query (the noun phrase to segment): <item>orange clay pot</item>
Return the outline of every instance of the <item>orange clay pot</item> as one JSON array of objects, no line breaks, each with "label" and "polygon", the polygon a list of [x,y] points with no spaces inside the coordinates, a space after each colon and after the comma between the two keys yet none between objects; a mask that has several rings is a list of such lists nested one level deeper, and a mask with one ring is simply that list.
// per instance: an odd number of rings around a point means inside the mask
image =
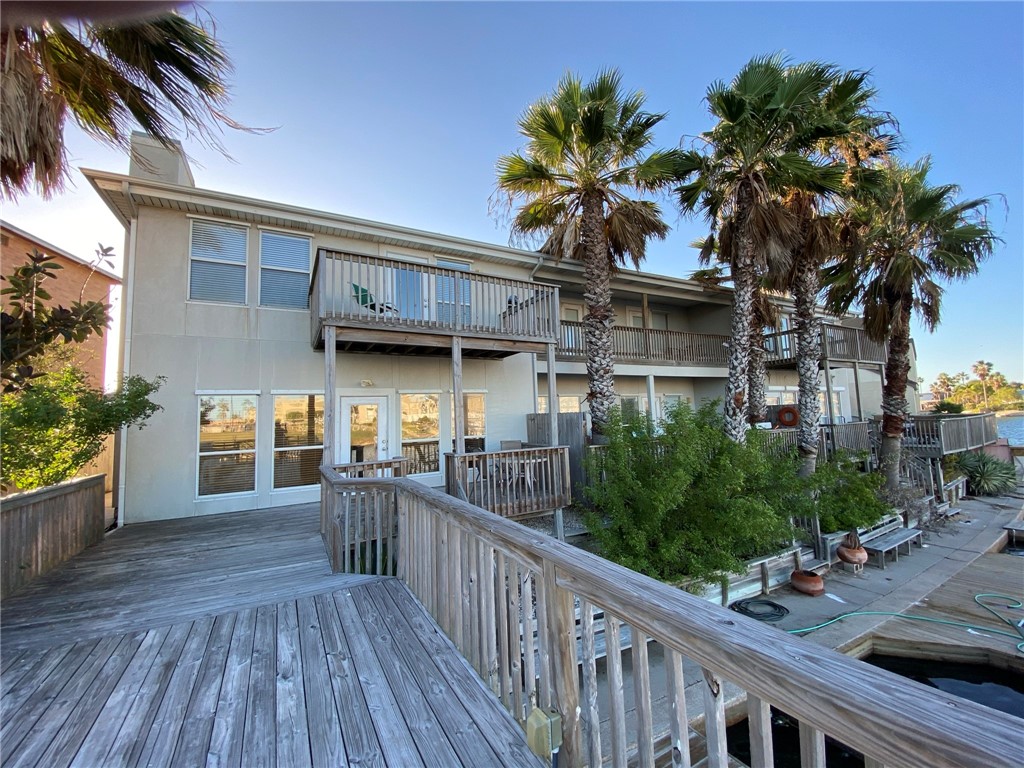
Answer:
[{"label": "orange clay pot", "polygon": [[849,547],[841,545],[837,547],[836,554],[839,559],[846,563],[864,565],[868,560],[868,552],[862,547]]},{"label": "orange clay pot", "polygon": [[821,596],[825,591],[822,577],[812,571],[804,570],[794,570],[791,576],[791,584],[793,588],[800,592],[813,596]]}]

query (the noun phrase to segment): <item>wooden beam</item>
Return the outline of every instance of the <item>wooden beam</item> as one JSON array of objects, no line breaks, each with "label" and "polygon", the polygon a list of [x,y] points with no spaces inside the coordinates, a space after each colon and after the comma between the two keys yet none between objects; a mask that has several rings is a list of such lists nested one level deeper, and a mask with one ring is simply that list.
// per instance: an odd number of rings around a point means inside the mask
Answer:
[{"label": "wooden beam", "polygon": [[465,454],[465,408],[463,388],[462,343],[462,338],[454,335],[451,339],[452,359],[452,375],[454,408],[455,448],[457,454]]},{"label": "wooden beam", "polygon": [[854,361],[853,365],[855,394],[857,402],[857,417],[858,421],[864,420],[860,386],[859,365],[858,361]]},{"label": "wooden beam", "polygon": [[335,461],[335,432],[337,400],[336,395],[336,382],[337,328],[329,325],[323,328],[325,363],[324,415],[324,443],[323,464],[332,466]]},{"label": "wooden beam", "polygon": [[546,357],[548,400],[549,405],[548,410],[550,438],[551,447],[559,445],[558,424],[558,418],[559,408],[555,367],[555,344],[548,344]]},{"label": "wooden beam", "polygon": [[[324,328],[335,327],[338,331],[339,337],[350,341],[373,342],[447,348],[455,334],[441,329],[432,328],[428,329],[397,325],[383,325],[379,322],[351,319],[326,318],[323,322]],[[506,350],[516,352],[542,352],[549,340],[532,337],[528,339],[518,338],[512,334],[500,336],[483,333],[460,332],[464,347],[487,350]],[[551,342],[557,341],[552,337]]]},{"label": "wooden beam", "polygon": [[655,406],[655,387],[654,374],[648,374],[646,378],[646,382],[648,401],[648,408],[649,418],[652,423],[656,417]]}]

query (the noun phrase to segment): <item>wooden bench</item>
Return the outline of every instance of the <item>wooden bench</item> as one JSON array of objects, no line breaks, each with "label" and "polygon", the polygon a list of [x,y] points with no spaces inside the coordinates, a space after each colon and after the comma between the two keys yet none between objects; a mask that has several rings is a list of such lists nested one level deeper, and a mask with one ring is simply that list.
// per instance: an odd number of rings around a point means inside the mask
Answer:
[{"label": "wooden bench", "polygon": [[866,542],[862,541],[862,545],[868,553],[870,558],[877,558],[877,566],[882,569],[886,569],[886,553],[892,552],[894,556],[894,562],[898,562],[900,548],[905,546],[907,556],[911,551],[911,544],[916,543],[919,547],[923,545],[922,537],[923,532],[916,528],[898,528]]}]

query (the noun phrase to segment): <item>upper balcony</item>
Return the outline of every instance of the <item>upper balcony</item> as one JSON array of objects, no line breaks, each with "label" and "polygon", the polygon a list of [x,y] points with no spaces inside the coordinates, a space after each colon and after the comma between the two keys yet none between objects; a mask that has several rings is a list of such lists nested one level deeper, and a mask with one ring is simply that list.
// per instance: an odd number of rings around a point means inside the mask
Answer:
[{"label": "upper balcony", "polygon": [[[822,331],[822,360],[833,362],[852,362],[882,365],[886,360],[885,345],[872,341],[863,329],[853,328],[836,324],[823,323],[821,327]],[[791,330],[765,334],[766,363],[771,367],[780,368],[796,366],[796,332]]]},{"label": "upper balcony", "polygon": [[[728,336],[720,335],[614,326],[612,340],[614,357],[617,362],[632,362],[671,365],[727,367],[727,348]],[[586,356],[586,345],[583,322],[561,321],[560,341],[555,353],[559,358],[569,360],[584,360]]]},{"label": "upper balcony", "polygon": [[486,275],[420,263],[318,249],[310,285],[311,339],[314,348],[323,348],[323,329],[326,324],[338,327],[338,350],[403,354],[444,355],[451,348],[452,337],[461,337],[465,357],[501,358],[520,352],[542,352],[547,344],[558,342],[559,287],[530,281]]}]

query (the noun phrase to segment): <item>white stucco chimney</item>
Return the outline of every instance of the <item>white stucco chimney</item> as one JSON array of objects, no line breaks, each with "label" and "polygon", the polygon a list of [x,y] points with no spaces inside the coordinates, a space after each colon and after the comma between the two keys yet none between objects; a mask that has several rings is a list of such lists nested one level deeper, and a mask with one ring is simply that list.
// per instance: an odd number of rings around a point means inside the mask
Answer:
[{"label": "white stucco chimney", "polygon": [[142,132],[133,132],[131,139],[131,154],[128,174],[138,178],[166,182],[186,186],[194,187],[195,183],[186,157],[179,142],[173,142],[173,148],[167,148],[152,136]]}]

